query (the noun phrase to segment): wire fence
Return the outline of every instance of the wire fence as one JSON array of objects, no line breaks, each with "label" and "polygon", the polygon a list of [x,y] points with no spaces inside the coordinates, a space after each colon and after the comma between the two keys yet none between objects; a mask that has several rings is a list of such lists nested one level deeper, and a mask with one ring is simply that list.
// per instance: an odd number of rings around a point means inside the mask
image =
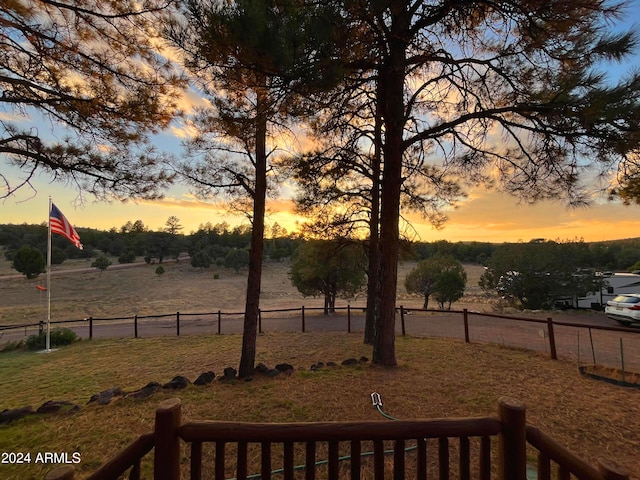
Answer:
[{"label": "wire fence", "polygon": [[[640,329],[562,322],[547,318],[530,318],[464,310],[440,310],[410,309],[402,307],[397,308],[396,325],[397,335],[460,339],[466,342],[497,344],[512,348],[520,348],[575,362],[579,365],[597,365],[640,373]],[[223,334],[241,334],[243,330],[244,312],[225,312],[219,311],[195,313],[178,312],[169,314],[102,318],[90,318],[50,322],[53,328],[58,326],[72,329],[82,339],[105,338],[139,338],[176,335]],[[348,305],[335,308],[335,312],[326,315],[323,307],[302,307],[259,311],[258,332],[308,332],[331,331],[364,332],[366,308]],[[0,345],[21,340],[46,328],[43,322],[29,324],[0,326]]]}]

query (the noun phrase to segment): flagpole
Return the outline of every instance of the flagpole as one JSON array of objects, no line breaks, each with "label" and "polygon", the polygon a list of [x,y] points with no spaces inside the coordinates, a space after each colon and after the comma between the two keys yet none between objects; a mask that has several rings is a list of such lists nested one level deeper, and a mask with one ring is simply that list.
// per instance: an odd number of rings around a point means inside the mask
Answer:
[{"label": "flagpole", "polygon": [[52,199],[50,195],[49,198],[49,208],[47,213],[48,221],[48,229],[47,252],[47,320],[46,343],[46,352],[50,352],[50,332],[51,310],[51,287],[50,283],[51,273],[52,241],[51,220]]}]

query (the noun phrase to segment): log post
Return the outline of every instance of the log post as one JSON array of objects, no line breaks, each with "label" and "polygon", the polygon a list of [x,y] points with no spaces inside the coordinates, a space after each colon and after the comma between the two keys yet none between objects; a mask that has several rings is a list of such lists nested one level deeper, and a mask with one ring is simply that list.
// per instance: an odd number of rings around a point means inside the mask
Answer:
[{"label": "log post", "polygon": [[156,409],[155,422],[154,480],[180,480],[180,438],[178,437],[177,430],[181,422],[181,403],[180,399],[174,398],[163,401]]},{"label": "log post", "polygon": [[348,304],[347,307],[347,327],[348,333],[351,333],[351,311],[350,304]]},{"label": "log post", "polygon": [[406,334],[405,323],[405,319],[404,308],[401,304],[400,309],[401,326],[402,336],[405,336]]},{"label": "log post", "polygon": [[602,458],[597,459],[598,468],[600,472],[605,480],[629,480],[630,476],[629,472],[625,468],[618,464],[610,460]]},{"label": "log post", "polygon": [[138,317],[136,313],[134,316],[134,338],[138,338]]},{"label": "log post", "polygon": [[502,424],[502,431],[499,437],[499,480],[526,480],[526,410],[524,405],[516,400],[506,397],[499,398],[499,418]]},{"label": "log post", "polygon": [[180,315],[179,310],[176,314],[176,324],[177,336],[180,336]]},{"label": "log post", "polygon": [[46,474],[45,480],[74,480],[74,467],[66,465],[68,466],[57,467]]},{"label": "log post", "polygon": [[218,310],[217,317],[218,322],[217,329],[217,334],[220,335],[221,333],[221,310]]},{"label": "log post", "polygon": [[305,324],[305,309],[304,304],[301,309],[302,333],[305,333],[306,329]]},{"label": "log post", "polygon": [[90,316],[88,320],[89,320],[89,339],[92,339],[93,337],[93,318]]}]

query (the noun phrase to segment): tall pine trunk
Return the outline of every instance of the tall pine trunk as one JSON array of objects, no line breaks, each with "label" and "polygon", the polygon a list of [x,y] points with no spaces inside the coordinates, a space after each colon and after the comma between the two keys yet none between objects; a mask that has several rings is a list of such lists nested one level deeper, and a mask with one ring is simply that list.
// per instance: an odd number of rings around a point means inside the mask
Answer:
[{"label": "tall pine trunk", "polygon": [[255,143],[255,183],[253,195],[253,215],[247,286],[243,332],[242,350],[239,368],[239,377],[247,377],[253,375],[255,363],[258,319],[261,284],[261,278],[264,250],[264,238],[267,182],[267,163],[266,140],[267,128],[266,95],[262,92],[257,92],[256,136]]},{"label": "tall pine trunk", "polygon": [[379,300],[380,287],[379,278],[380,259],[379,242],[380,200],[380,179],[382,160],[382,124],[380,100],[380,85],[378,81],[376,89],[378,99],[376,103],[374,156],[372,166],[371,209],[369,224],[369,231],[367,301],[364,340],[365,344],[373,345],[375,341],[376,325],[376,305]]},{"label": "tall pine trunk", "polygon": [[402,180],[402,162],[404,150],[403,139],[404,115],[404,91],[406,43],[411,17],[410,13],[404,11],[404,2],[399,1],[391,6],[391,31],[388,54],[380,73],[381,83],[380,93],[385,127],[384,164],[382,179],[380,228],[380,299],[377,310],[376,335],[373,348],[372,363],[385,366],[393,366],[397,364],[395,356],[395,312],[399,250],[400,199]]}]

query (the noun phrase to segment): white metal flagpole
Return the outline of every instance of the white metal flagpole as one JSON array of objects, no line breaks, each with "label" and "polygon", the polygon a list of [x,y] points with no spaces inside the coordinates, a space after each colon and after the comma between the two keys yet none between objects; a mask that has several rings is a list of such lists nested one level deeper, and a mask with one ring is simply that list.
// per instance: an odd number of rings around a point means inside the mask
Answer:
[{"label": "white metal flagpole", "polygon": [[47,260],[47,320],[46,343],[46,352],[50,352],[50,333],[51,311],[51,287],[50,283],[51,273],[52,240],[51,221],[52,200],[50,195],[49,197],[49,208],[47,213],[48,219],[48,237]]}]

